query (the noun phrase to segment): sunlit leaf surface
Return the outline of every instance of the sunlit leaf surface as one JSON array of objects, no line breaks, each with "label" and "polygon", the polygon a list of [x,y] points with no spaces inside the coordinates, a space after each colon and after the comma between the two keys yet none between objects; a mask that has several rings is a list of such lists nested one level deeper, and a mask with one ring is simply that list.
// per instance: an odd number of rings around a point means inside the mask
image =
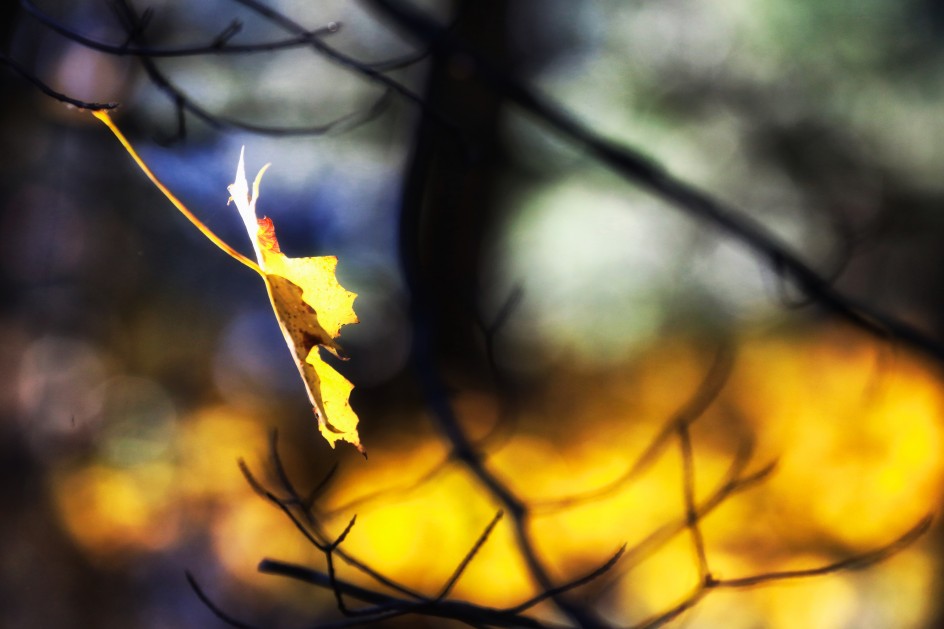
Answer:
[{"label": "sunlit leaf surface", "polygon": [[256,210],[260,180],[266,168],[261,170],[254,181],[251,194],[246,180],[243,156],[241,152],[235,181],[229,190],[249,233],[277,320],[304,382],[319,423],[320,432],[333,447],[337,440],[349,441],[363,452],[357,430],[358,418],[348,402],[353,385],[320,357],[320,346],[340,358],[340,347],[334,339],[339,335],[341,326],[358,322],[352,306],[356,295],[342,287],[337,280],[335,272],[337,258],[333,256],[297,258],[289,258],[281,252],[272,221],[267,218],[257,219]]},{"label": "sunlit leaf surface", "polygon": [[241,151],[235,182],[229,188],[231,196],[245,224],[257,258],[257,265],[222,240],[195,216],[151,171],[105,111],[96,111],[92,114],[105,124],[151,181],[191,223],[212,242],[236,260],[258,272],[264,280],[277,321],[301,375],[318,421],[319,429],[332,448],[338,439],[347,441],[364,453],[357,430],[358,418],[348,402],[353,385],[321,357],[320,346],[341,359],[340,346],[336,341],[342,325],[358,323],[352,304],[356,295],[340,286],[335,273],[338,259],[334,256],[298,258],[288,258],[280,250],[272,221],[267,218],[257,219],[256,210],[260,180],[267,167],[260,170],[253,184],[251,193],[246,179],[243,155]]}]

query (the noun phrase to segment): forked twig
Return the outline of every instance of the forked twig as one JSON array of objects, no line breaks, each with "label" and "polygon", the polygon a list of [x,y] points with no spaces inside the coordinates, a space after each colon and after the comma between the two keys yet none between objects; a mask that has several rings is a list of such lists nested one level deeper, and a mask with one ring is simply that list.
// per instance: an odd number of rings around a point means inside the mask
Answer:
[{"label": "forked twig", "polygon": [[[141,55],[139,59],[151,82],[169,97],[173,104],[176,112],[177,128],[176,133],[165,140],[169,143],[186,138],[186,114],[190,114],[214,128],[219,129],[231,128],[258,134],[274,136],[292,136],[323,135],[334,132],[349,130],[376,118],[390,105],[392,92],[383,90],[367,108],[345,114],[325,124],[295,127],[258,125],[211,113],[196,102],[166,76],[159,68],[151,56]],[[116,0],[115,6],[133,41],[143,42],[143,27],[141,18],[137,15],[127,0]],[[300,37],[307,36],[308,31],[295,33]],[[307,37],[306,43],[318,40]]]},{"label": "forked twig", "polygon": [[545,514],[606,497],[636,478],[651,466],[659,457],[680,425],[690,425],[699,420],[719,396],[730,376],[734,365],[734,353],[731,347],[723,344],[716,352],[711,365],[696,390],[680,409],[670,418],[628,469],[616,479],[601,487],[580,493],[548,500],[534,501],[532,507],[536,513]]},{"label": "forked twig", "polygon": [[[301,520],[291,508],[299,508],[303,503],[284,471],[273,435],[272,448],[273,465],[285,483],[281,489],[288,494],[288,498],[281,498],[266,488],[255,479],[244,462],[240,461],[240,467],[250,484],[258,494],[273,504],[286,515],[297,529],[322,553],[327,553],[331,543],[311,510],[304,512]],[[425,596],[401,584],[377,571],[340,548],[334,548],[331,552],[339,557],[347,564],[367,575],[379,583],[416,600],[428,600]]]},{"label": "forked twig", "polygon": [[[728,499],[736,494],[754,487],[772,474],[776,467],[776,463],[771,463],[756,471],[745,476],[740,475],[746,463],[746,459],[737,458],[734,462],[724,480],[709,497],[704,500],[696,509],[696,519],[703,519]],[[686,515],[673,522],[664,525],[653,531],[628,551],[621,567],[622,572],[628,570],[634,566],[642,559],[667,543],[677,535],[685,531],[688,525],[689,517]]]},{"label": "forked twig", "polygon": [[[473,625],[477,623],[487,626],[504,627],[520,627],[538,629],[556,627],[551,623],[543,622],[527,616],[511,613],[506,610],[487,607],[461,601],[450,600],[418,602],[401,599],[352,584],[339,579],[337,585],[345,595],[373,604],[377,610],[386,610],[386,613],[412,613],[441,618],[446,618]],[[290,578],[322,588],[330,588],[330,580],[327,574],[305,567],[270,559],[263,559],[258,568],[261,573],[277,575]]]},{"label": "forked twig", "polygon": [[683,491],[686,527],[690,533],[698,564],[699,581],[705,582],[713,580],[708,562],[703,535],[700,524],[701,518],[698,512],[695,495],[695,475],[694,456],[689,425],[680,421],[676,430],[679,440],[679,445],[682,459],[683,477]]},{"label": "forked twig", "polygon": [[522,612],[552,597],[583,586],[601,577],[611,570],[622,557],[626,549],[626,545],[623,545],[605,562],[590,572],[575,579],[559,586],[553,591],[545,591],[513,607],[507,609],[506,611],[514,613]]},{"label": "forked twig", "polygon": [[808,569],[777,571],[733,579],[707,579],[698,584],[691,594],[676,605],[664,612],[636,625],[634,629],[655,629],[663,626],[695,606],[712,591],[722,588],[744,588],[764,585],[784,581],[820,576],[868,567],[885,560],[901,551],[913,543],[929,529],[933,518],[929,515],[924,517],[908,531],[890,543],[876,549],[856,555],[840,561]]},{"label": "forked twig", "polygon": [[250,44],[235,44],[230,41],[241,29],[241,24],[237,21],[232,22],[207,45],[198,45],[175,48],[158,48],[142,46],[133,46],[129,40],[120,45],[109,44],[86,36],[57,21],[29,0],[19,0],[20,5],[26,12],[43,25],[67,39],[90,49],[116,56],[127,56],[157,58],[174,58],[213,55],[236,55],[273,52],[307,46],[312,38],[325,36],[338,32],[340,24],[333,22],[318,29],[304,32],[283,40]]},{"label": "forked twig", "polygon": [[904,550],[927,532],[933,521],[933,516],[929,514],[925,516],[910,529],[898,538],[885,546],[830,564],[814,568],[795,570],[777,571],[745,577],[730,579],[718,579],[714,587],[737,588],[743,588],[766,584],[772,582],[819,576],[836,572],[863,569],[881,562]]}]

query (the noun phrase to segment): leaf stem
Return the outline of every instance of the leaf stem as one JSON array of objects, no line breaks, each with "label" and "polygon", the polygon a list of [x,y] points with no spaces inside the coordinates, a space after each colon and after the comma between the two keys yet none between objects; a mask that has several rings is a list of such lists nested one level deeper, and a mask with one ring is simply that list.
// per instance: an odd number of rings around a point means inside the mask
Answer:
[{"label": "leaf stem", "polygon": [[98,110],[90,113],[108,127],[142,171],[175,207],[202,233],[214,244],[233,258],[264,277],[264,273],[257,264],[233,248],[220,238],[192,213],[156,176],[145,163],[124,135],[114,123],[106,111]]}]

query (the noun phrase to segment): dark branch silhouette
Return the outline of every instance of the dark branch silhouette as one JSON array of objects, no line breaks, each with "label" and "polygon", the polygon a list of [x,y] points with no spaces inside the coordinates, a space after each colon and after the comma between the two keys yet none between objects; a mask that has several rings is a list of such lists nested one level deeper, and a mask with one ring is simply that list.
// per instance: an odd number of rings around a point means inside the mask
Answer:
[{"label": "dark branch silhouette", "polygon": [[838,572],[865,568],[887,559],[910,545],[927,531],[932,521],[931,516],[926,516],[900,537],[885,546],[837,562],[803,570],[794,570],[765,573],[736,579],[716,579],[710,576],[702,581],[688,597],[672,608],[636,626],[640,629],[653,629],[663,626],[695,606],[713,590],[721,588],[742,588],[762,585],[783,581],[821,576]]},{"label": "dark branch silhouette", "polygon": [[663,427],[633,464],[621,476],[602,487],[584,492],[578,495],[564,496],[551,500],[537,501],[533,503],[533,508],[536,512],[549,513],[606,497],[640,476],[644,472],[658,459],[673,436],[684,427],[686,428],[701,418],[722,391],[730,375],[734,365],[734,357],[732,348],[726,345],[719,348],[711,365],[705,376],[692,396],[685,404]]},{"label": "dark branch silhouette", "polygon": [[510,101],[545,123],[552,130],[568,139],[623,177],[746,246],[768,268],[795,285],[815,303],[846,321],[881,338],[890,337],[939,361],[944,361],[944,345],[913,326],[838,291],[827,278],[822,276],[755,220],[722,204],[707,194],[685,183],[636,150],[617,144],[593,131],[557,105],[508,75],[475,51],[450,35],[432,19],[412,6],[396,0],[366,0],[368,4],[402,30],[441,55],[461,54],[469,63],[476,76]]},{"label": "dark branch silhouette", "polygon": [[88,48],[111,55],[150,58],[168,58],[216,55],[237,55],[275,52],[307,46],[313,39],[339,32],[340,23],[332,22],[321,28],[300,33],[284,40],[251,44],[242,44],[232,43],[231,39],[241,31],[241,23],[234,21],[209,44],[175,48],[161,48],[142,46],[132,46],[129,41],[119,45],[105,43],[83,35],[54,19],[38,7],[30,0],[19,0],[21,6],[30,15],[42,24],[65,38]]},{"label": "dark branch silhouette", "polygon": [[[366,109],[346,114],[332,121],[319,125],[299,127],[268,126],[248,123],[211,113],[188,96],[167,77],[150,57],[141,55],[140,59],[142,66],[153,84],[168,96],[173,103],[176,111],[177,129],[173,135],[166,138],[165,142],[169,143],[184,139],[186,135],[186,114],[191,114],[212,127],[218,129],[232,128],[259,134],[275,136],[292,136],[323,135],[329,133],[349,130],[374,119],[382,113],[390,103],[391,91],[385,91]],[[146,22],[136,14],[128,0],[116,0],[115,7],[127,29],[131,40],[142,41]]]},{"label": "dark branch silhouette", "polygon": [[103,103],[83,101],[72,97],[53,89],[41,80],[3,52],[0,52],[0,62],[6,65],[12,69],[19,75],[34,85],[48,96],[75,108],[93,111],[104,110],[110,110],[118,107],[119,103]]}]

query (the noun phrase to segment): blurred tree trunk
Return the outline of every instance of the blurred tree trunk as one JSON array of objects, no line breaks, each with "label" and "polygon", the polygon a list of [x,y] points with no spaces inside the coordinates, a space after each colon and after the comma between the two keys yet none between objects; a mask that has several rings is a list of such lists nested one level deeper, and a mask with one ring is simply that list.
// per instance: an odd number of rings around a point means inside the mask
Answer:
[{"label": "blurred tree trunk", "polygon": [[[432,61],[424,96],[430,108],[449,123],[424,115],[419,123],[404,183],[401,243],[405,268],[413,284],[414,296],[430,316],[426,321],[435,357],[447,365],[468,364],[478,350],[474,323],[480,285],[480,261],[485,237],[495,217],[498,180],[509,162],[499,132],[503,99],[472,77],[470,61],[462,56],[437,54]],[[453,20],[452,34],[513,73],[515,60],[509,53],[507,19],[510,2],[503,0],[483,2],[459,2]]]}]

